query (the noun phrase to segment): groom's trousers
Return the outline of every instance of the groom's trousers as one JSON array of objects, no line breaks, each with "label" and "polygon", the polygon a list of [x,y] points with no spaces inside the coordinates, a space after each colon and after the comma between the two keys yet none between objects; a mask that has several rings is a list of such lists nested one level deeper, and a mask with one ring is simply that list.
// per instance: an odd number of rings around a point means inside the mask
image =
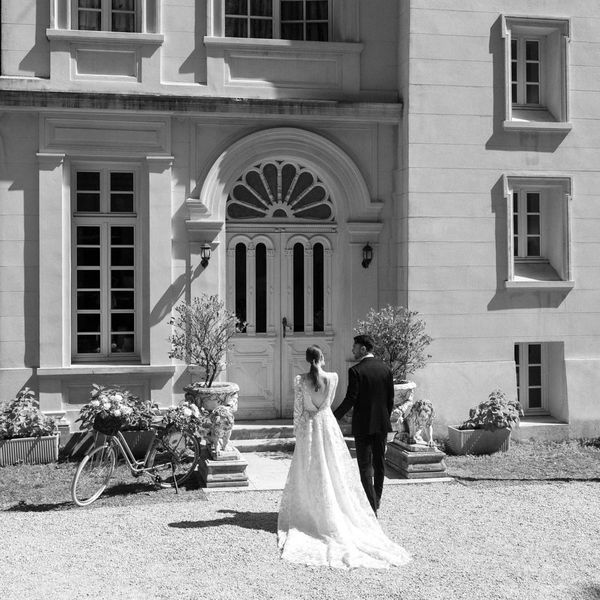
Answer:
[{"label": "groom's trousers", "polygon": [[387,437],[387,433],[376,433],[372,434],[354,434],[355,442],[356,456],[362,484],[370,504],[375,513],[379,507],[383,487],[385,468],[385,452]]}]

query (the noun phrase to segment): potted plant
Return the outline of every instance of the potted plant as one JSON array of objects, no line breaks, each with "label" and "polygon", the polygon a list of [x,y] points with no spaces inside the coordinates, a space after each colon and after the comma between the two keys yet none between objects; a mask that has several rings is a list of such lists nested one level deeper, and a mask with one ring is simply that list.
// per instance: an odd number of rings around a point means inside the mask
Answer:
[{"label": "potted plant", "polygon": [[144,401],[127,390],[119,386],[107,387],[93,383],[90,395],[90,401],[81,408],[79,416],[76,421],[80,421],[80,429],[86,431],[93,431],[106,435],[113,435],[120,430],[126,438],[129,446],[136,458],[144,456],[153,434],[149,431],[153,418],[160,415],[157,405],[148,401]]},{"label": "potted plant", "polygon": [[242,330],[245,325],[235,314],[227,310],[223,302],[215,295],[202,294],[190,303],[182,303],[175,307],[176,314],[169,322],[173,327],[173,331],[169,338],[171,345],[169,356],[183,361],[193,368],[198,368],[202,375],[202,380],[193,382],[184,388],[185,399],[194,402],[198,407],[211,411],[219,405],[228,406],[234,413],[237,409],[239,385],[229,382],[219,382],[215,380],[226,367],[226,355],[232,337],[237,331]]},{"label": "potted plant", "polygon": [[510,446],[510,435],[513,428],[518,426],[522,412],[521,406],[517,399],[508,399],[499,388],[490,393],[489,398],[470,410],[469,418],[457,427],[448,426],[449,439],[448,443],[449,447],[454,454],[488,454],[498,451],[507,451]]},{"label": "potted plant", "polygon": [[430,355],[426,354],[426,349],[433,339],[425,333],[425,322],[418,317],[418,312],[409,310],[402,306],[388,306],[379,310],[371,309],[364,320],[358,322],[355,330],[356,334],[369,334],[375,342],[374,355],[386,363],[392,371],[395,385],[395,405],[402,404],[410,399],[416,384],[408,379],[410,375],[419,369],[424,367]]},{"label": "potted plant", "polygon": [[35,397],[35,393],[28,388],[24,388],[17,395],[15,399],[0,405],[0,466],[6,466],[19,463],[40,464],[56,461],[58,457],[58,449],[59,443],[58,428],[54,418],[43,414]]}]

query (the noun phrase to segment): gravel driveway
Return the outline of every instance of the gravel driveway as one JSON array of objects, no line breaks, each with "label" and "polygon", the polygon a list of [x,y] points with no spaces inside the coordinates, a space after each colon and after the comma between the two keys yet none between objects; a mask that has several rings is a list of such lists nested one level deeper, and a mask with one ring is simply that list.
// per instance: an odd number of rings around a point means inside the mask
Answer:
[{"label": "gravel driveway", "polygon": [[89,508],[23,512],[16,510],[0,513],[0,528],[3,540],[0,551],[0,596],[3,600],[30,599],[230,599],[401,599],[411,600],[464,599],[600,599],[600,484],[596,482],[492,483],[444,483],[385,487],[380,519],[385,530],[412,553],[415,559],[405,568],[380,571],[359,569],[348,572],[288,564],[278,559],[275,530],[280,492],[237,492],[206,496],[198,491],[198,501],[110,507],[99,502]]}]

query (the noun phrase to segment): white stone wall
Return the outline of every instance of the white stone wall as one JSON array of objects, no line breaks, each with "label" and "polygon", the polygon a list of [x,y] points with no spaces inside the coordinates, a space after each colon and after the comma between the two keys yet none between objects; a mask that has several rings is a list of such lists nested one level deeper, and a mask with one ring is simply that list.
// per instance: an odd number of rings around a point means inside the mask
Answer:
[{"label": "white stone wall", "polygon": [[[564,342],[566,398],[572,435],[600,433],[600,402],[595,391],[600,383],[599,291],[600,285],[600,210],[598,203],[600,152],[600,95],[600,5],[586,1],[487,1],[416,0],[411,2],[410,21],[411,48],[407,95],[409,222],[408,276],[409,306],[423,314],[433,338],[431,364],[417,376],[423,392],[439,407],[440,427],[466,417],[467,409],[483,399],[498,385],[511,395],[516,393],[512,345],[516,342]],[[566,134],[543,132],[504,132],[501,126],[504,108],[503,51],[499,18],[502,14],[571,19],[569,90],[571,131]],[[566,176],[572,178],[572,263],[575,285],[571,291],[506,290],[506,206],[500,182],[504,174],[514,172],[535,176]],[[567,411],[559,407],[550,407],[557,418],[565,418]]]}]

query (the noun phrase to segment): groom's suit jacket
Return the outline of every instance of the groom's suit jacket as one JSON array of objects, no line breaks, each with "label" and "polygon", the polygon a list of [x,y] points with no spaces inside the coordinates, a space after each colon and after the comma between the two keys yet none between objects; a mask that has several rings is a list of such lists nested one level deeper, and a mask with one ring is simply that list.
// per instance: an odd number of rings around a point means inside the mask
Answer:
[{"label": "groom's suit jacket", "polygon": [[343,417],[350,409],[354,408],[352,419],[352,434],[355,435],[391,432],[390,414],[393,408],[394,392],[392,372],[385,363],[375,357],[366,357],[349,369],[348,386],[347,392],[344,400],[334,412],[336,419]]}]

